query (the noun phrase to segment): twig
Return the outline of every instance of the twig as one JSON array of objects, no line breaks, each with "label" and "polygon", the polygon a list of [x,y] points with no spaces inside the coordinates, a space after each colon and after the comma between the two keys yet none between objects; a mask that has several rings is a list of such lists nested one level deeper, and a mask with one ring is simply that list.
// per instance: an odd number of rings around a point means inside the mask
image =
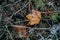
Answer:
[{"label": "twig", "polygon": [[31,0],[29,0],[29,13],[30,11],[30,6]]},{"label": "twig", "polygon": [[7,35],[6,40],[8,40],[8,32]]},{"label": "twig", "polygon": [[4,35],[5,31],[0,35],[0,38]]},{"label": "twig", "polygon": [[1,21],[2,15],[2,14],[1,12],[0,19]]},{"label": "twig", "polygon": [[[40,12],[43,13],[47,13],[45,14],[51,13],[49,14],[53,13],[56,13],[60,12],[60,11],[56,11],[50,12],[52,11],[48,12]],[[59,14],[60,14],[60,13],[59,13]]]},{"label": "twig", "polygon": [[14,40],[10,32],[7,27],[7,25],[5,25],[6,28],[8,33],[9,33],[10,36],[12,40]]},{"label": "twig", "polygon": [[24,7],[26,7],[29,3],[29,2],[23,7],[22,7],[23,8],[19,10],[11,15],[7,21],[9,21],[12,17],[13,15],[19,12],[24,9]]},{"label": "twig", "polygon": [[13,15],[19,12],[23,9],[24,9],[24,7],[25,7],[30,3],[28,2],[23,8],[14,13],[10,16],[11,19]]},{"label": "twig", "polygon": [[[25,27],[27,26],[20,27],[20,25],[11,25],[14,27],[26,28],[28,28],[28,29],[32,27]],[[51,28],[31,28],[33,29],[44,30],[49,30]]]}]

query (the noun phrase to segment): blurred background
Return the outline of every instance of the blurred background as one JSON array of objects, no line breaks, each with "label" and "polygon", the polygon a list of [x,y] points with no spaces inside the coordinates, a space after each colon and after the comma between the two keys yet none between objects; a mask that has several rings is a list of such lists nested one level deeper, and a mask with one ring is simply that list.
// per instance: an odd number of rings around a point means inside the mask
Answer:
[{"label": "blurred background", "polygon": [[0,40],[60,40],[60,0],[0,0]]}]

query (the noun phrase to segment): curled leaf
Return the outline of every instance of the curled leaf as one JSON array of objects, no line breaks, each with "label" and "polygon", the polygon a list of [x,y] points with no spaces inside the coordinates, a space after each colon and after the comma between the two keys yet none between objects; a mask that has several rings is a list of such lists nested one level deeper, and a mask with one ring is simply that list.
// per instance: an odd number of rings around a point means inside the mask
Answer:
[{"label": "curled leaf", "polygon": [[26,16],[29,21],[28,25],[32,25],[37,24],[40,22],[41,18],[41,12],[34,10],[32,10],[32,14],[29,14]]}]

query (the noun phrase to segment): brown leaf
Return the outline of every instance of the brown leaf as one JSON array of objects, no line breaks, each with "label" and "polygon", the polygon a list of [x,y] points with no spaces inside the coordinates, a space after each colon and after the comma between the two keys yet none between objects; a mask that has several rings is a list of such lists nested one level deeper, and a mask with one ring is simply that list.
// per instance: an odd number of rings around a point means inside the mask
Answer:
[{"label": "brown leaf", "polygon": [[17,26],[16,29],[20,37],[25,37],[26,29],[22,27],[25,27],[23,26]]},{"label": "brown leaf", "polygon": [[28,25],[32,25],[37,24],[40,22],[41,18],[41,12],[34,10],[32,10],[32,14],[29,14],[26,16],[29,21]]}]

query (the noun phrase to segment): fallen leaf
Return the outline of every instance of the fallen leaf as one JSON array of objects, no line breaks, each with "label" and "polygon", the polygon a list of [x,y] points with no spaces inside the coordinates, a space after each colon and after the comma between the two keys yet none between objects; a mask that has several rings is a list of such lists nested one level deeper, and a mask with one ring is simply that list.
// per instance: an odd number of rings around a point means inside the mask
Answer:
[{"label": "fallen leaf", "polygon": [[19,37],[25,37],[26,31],[26,30],[27,29],[23,28],[25,26],[17,26],[16,29],[19,35]]},{"label": "fallen leaf", "polygon": [[41,18],[41,12],[34,10],[32,10],[32,14],[28,14],[26,17],[29,21],[30,22],[26,25],[31,25],[38,24],[40,22]]}]

